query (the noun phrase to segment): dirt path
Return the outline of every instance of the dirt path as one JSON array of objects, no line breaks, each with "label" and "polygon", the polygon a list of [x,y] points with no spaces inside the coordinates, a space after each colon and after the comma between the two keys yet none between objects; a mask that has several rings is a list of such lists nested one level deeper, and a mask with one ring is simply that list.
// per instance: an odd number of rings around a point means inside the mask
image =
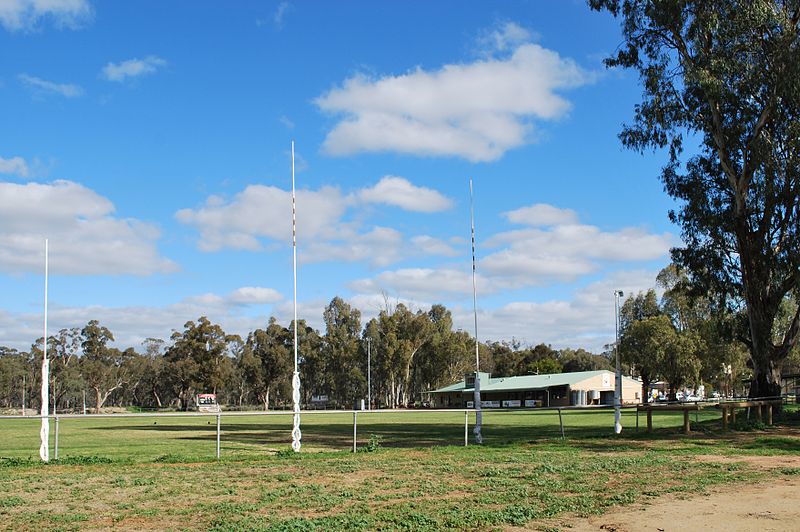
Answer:
[{"label": "dirt path", "polygon": [[[623,532],[650,531],[654,532],[691,531],[695,530],[736,532],[741,531],[800,531],[800,477],[779,475],[770,483],[742,485],[731,485],[716,489],[705,495],[690,496],[673,494],[661,497],[646,505],[636,505],[617,509],[603,515],[559,523],[566,530],[584,532],[592,531]],[[800,457],[771,457],[771,466],[775,466],[776,459],[786,465],[796,466]],[[765,457],[755,457],[757,461],[765,461]],[[757,467],[764,464],[752,464]],[[736,457],[739,461],[744,457]]]}]

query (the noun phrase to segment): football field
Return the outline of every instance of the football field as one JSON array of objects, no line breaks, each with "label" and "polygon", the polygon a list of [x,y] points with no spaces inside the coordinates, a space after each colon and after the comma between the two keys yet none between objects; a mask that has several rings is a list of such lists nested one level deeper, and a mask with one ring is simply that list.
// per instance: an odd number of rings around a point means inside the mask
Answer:
[{"label": "football field", "polygon": [[216,460],[216,415],[175,417],[67,418],[59,420],[59,460],[44,465],[38,461],[38,420],[0,420],[0,530],[121,528],[128,529],[293,530],[412,530],[529,528],[543,530],[567,529],[574,519],[604,513],[619,505],[647,503],[667,494],[689,497],[738,482],[744,489],[771,476],[794,478],[800,467],[753,467],[751,459],[795,458],[800,452],[794,413],[781,427],[723,434],[716,410],[702,411],[691,435],[681,435],[682,417],[666,413],[654,416],[655,432],[635,431],[635,411],[626,411],[622,436],[611,435],[613,411],[563,411],[565,437],[562,441],[557,411],[485,412],[484,446],[473,445],[470,420],[470,445],[464,448],[464,412],[358,413],[357,453],[352,453],[353,413],[304,414],[303,453],[289,451],[291,415],[221,416],[221,460]]}]

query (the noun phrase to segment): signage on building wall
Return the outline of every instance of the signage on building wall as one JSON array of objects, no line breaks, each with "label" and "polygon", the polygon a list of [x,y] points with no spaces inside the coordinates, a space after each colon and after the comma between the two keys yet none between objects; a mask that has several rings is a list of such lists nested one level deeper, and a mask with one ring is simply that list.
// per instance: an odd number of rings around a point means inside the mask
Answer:
[{"label": "signage on building wall", "polygon": [[520,407],[521,405],[521,401],[519,400],[503,400],[502,404],[504,408],[513,407]]},{"label": "signage on building wall", "polygon": [[537,406],[537,402],[538,401],[530,399],[532,400],[525,400],[524,404],[526,408],[527,407],[535,407]]}]

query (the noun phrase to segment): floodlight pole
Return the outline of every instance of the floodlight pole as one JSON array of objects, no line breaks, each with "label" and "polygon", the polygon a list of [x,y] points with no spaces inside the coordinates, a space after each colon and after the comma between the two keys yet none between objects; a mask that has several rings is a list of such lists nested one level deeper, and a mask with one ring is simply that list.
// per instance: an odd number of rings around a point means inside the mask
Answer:
[{"label": "floodlight pole", "polygon": [[477,306],[476,273],[475,246],[474,211],[473,188],[472,178],[470,177],[469,183],[470,187],[470,209],[471,231],[472,261],[473,308],[474,312],[475,352],[476,362],[473,400],[476,416],[476,422],[473,430],[477,444],[482,444],[482,417],[480,387],[480,370],[479,347],[477,317]]},{"label": "floodlight pole", "polygon": [[615,306],[615,359],[616,363],[615,380],[615,393],[614,397],[615,407],[615,417],[614,431],[616,435],[622,433],[621,415],[622,395],[622,378],[620,357],[619,348],[619,320],[620,298],[623,297],[623,290],[614,290]]},{"label": "floodlight pole", "polygon": [[47,353],[48,307],[48,240],[45,238],[45,260],[44,293],[44,329],[43,348],[42,371],[41,396],[41,405],[40,412],[41,420],[40,437],[41,441],[39,453],[42,461],[49,462],[49,373],[49,361]]},{"label": "floodlight pole", "polygon": [[293,288],[294,310],[293,345],[294,349],[294,369],[292,381],[293,417],[292,443],[291,445],[294,452],[299,452],[301,448],[300,409],[300,379],[298,369],[297,296],[297,272],[296,217],[295,182],[295,164],[294,141],[292,141],[291,146],[292,168],[292,238],[293,260]]},{"label": "floodlight pole", "polygon": [[368,350],[368,386],[367,409],[371,411],[371,338],[367,336]]}]

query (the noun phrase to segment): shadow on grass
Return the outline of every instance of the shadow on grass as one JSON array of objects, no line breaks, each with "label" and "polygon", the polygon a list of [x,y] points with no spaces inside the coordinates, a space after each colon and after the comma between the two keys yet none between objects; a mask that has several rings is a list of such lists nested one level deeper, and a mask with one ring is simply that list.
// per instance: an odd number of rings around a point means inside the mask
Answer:
[{"label": "shadow on grass", "polygon": [[[406,448],[439,445],[464,445],[464,426],[455,424],[407,423],[371,423],[358,423],[357,440],[361,446],[373,435],[380,437],[382,447]],[[289,423],[222,423],[222,442],[246,444],[271,444],[282,445],[286,443],[290,429]],[[537,439],[560,439],[560,430],[558,426],[528,426],[493,424],[483,424],[484,444],[488,446],[501,446],[518,443],[527,443]],[[337,424],[308,422],[302,425],[304,441],[319,446],[342,449],[352,446],[353,428],[352,424]],[[216,440],[215,425],[192,425],[153,423],[126,426],[123,430],[147,431],[161,433],[171,433],[173,438],[184,440],[211,441]],[[600,437],[606,429],[591,428],[571,431],[569,437]],[[114,431],[121,428],[110,426],[97,426],[89,430]],[[472,425],[470,425],[468,434],[471,445],[473,441]]]}]

